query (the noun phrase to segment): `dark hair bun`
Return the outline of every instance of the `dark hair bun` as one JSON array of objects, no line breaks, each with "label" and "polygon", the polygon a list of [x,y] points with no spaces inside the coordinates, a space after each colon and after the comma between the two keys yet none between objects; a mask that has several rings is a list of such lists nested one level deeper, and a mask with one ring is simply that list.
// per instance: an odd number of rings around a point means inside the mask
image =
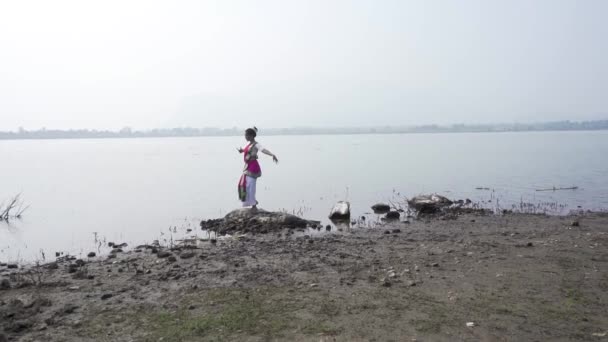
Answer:
[{"label": "dark hair bun", "polygon": [[255,126],[253,126],[254,131],[257,133],[258,132],[258,128]]}]

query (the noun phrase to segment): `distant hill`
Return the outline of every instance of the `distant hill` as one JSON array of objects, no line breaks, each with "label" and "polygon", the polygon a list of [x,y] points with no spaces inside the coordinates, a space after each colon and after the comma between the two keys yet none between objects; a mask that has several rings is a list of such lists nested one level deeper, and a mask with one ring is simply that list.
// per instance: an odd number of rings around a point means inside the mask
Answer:
[{"label": "distant hill", "polygon": [[[457,124],[449,125],[397,126],[362,127],[349,128],[345,127],[323,128],[301,127],[263,130],[264,135],[326,135],[349,134],[384,134],[427,133],[457,133],[494,132],[556,131],[608,130],[608,120],[598,120],[594,121],[562,121],[538,123],[488,124],[473,125]],[[216,128],[178,128],[145,130],[139,131],[126,127],[118,131],[80,129],[74,130],[63,130],[43,129],[30,131],[22,128],[15,132],[0,132],[0,140],[15,139],[76,139],[99,138],[130,138],[153,137],[189,137],[212,136],[239,136],[243,134],[243,128],[232,128],[228,129]]]}]

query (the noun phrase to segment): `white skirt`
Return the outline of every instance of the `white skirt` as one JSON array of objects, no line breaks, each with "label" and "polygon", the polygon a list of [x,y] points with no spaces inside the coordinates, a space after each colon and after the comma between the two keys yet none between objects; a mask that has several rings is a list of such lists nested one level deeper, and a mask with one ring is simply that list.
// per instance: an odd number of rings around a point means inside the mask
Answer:
[{"label": "white skirt", "polygon": [[243,203],[243,207],[249,207],[257,205],[258,203],[256,199],[256,184],[257,178],[249,177],[251,176],[246,176],[246,196],[245,201],[241,202]]}]

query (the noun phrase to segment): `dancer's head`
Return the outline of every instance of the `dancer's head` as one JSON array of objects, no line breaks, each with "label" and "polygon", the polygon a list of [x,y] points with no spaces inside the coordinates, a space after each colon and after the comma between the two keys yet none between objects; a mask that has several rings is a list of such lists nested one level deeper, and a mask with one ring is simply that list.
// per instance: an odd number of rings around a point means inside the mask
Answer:
[{"label": "dancer's head", "polygon": [[258,129],[254,126],[253,128],[248,128],[245,132],[245,139],[248,141],[252,141],[256,138]]}]

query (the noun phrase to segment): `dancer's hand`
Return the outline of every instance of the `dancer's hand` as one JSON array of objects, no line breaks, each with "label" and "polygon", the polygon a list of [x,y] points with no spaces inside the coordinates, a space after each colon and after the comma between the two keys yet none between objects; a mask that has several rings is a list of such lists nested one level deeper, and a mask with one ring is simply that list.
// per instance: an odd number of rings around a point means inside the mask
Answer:
[{"label": "dancer's hand", "polygon": [[243,148],[237,148],[237,150],[239,153],[243,153],[244,152]]},{"label": "dancer's hand", "polygon": [[276,155],[273,155],[273,161],[278,164],[278,157],[277,159]]}]

